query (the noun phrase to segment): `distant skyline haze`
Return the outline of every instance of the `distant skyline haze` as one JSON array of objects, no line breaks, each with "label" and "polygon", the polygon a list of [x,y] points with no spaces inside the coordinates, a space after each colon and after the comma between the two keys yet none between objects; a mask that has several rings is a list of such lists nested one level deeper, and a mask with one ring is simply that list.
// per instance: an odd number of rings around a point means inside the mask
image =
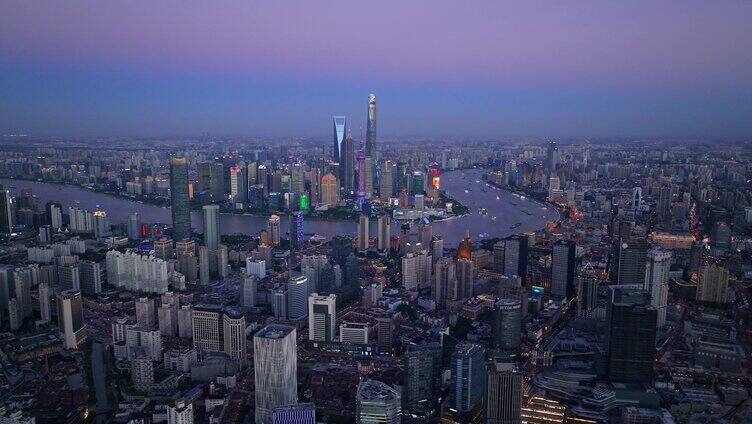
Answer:
[{"label": "distant skyline haze", "polygon": [[368,93],[378,96],[378,137],[417,136],[477,137],[531,136],[562,137],[572,136],[743,137],[752,134],[752,1],[707,2],[703,1],[559,2],[443,1],[324,2],[162,1],[101,2],[74,0],[64,2],[4,0],[0,17],[0,134],[76,136],[196,136],[201,134],[291,137],[329,137],[332,115],[346,115],[355,136],[366,128]]}]

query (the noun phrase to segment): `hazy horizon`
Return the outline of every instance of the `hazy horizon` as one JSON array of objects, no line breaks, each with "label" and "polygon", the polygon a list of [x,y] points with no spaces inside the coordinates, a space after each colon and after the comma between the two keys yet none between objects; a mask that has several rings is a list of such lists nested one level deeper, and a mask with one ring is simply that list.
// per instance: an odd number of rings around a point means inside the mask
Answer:
[{"label": "hazy horizon", "polygon": [[469,5],[446,1],[364,4],[339,1],[319,3],[254,4],[242,2],[185,3],[135,1],[116,5],[90,2],[6,1],[0,21],[0,134],[26,134],[38,136],[194,137],[204,133],[245,137],[328,137],[332,131],[331,115],[345,114],[356,137],[365,126],[368,92],[377,95],[379,136],[495,138],[509,137],[648,137],[731,138],[752,136],[752,2],[728,2],[719,4],[695,1],[608,3],[599,2],[516,4],[482,1]]}]

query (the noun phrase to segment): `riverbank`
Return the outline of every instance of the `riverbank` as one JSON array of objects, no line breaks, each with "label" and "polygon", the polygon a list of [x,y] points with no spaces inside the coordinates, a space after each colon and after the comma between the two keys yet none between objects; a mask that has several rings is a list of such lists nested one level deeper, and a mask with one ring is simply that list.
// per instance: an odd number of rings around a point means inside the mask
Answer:
[{"label": "riverbank", "polygon": [[[467,214],[456,214],[433,222],[434,233],[443,237],[446,245],[456,245],[469,233],[475,239],[487,237],[504,237],[520,232],[537,230],[544,227],[546,221],[557,220],[557,213],[542,210],[532,202],[518,200],[505,190],[496,191],[493,195],[476,190],[465,193],[469,181],[480,180],[482,169],[447,172],[442,178],[442,189],[446,197],[468,209]],[[172,221],[170,208],[157,206],[144,202],[138,202],[128,196],[119,196],[87,189],[77,184],[66,184],[60,181],[40,181],[36,179],[15,179],[1,180],[16,197],[23,188],[31,188],[40,207],[49,201],[60,202],[66,212],[68,207],[106,211],[111,223],[126,222],[132,213],[138,213],[140,222],[148,224],[168,224]],[[256,234],[267,227],[268,215],[230,213],[221,215],[220,230],[223,235],[240,234],[247,235]],[[352,220],[336,220],[319,217],[311,217],[304,220],[304,234],[317,234],[328,239],[336,235],[357,235],[358,224]],[[203,217],[199,210],[191,211],[192,226],[199,234],[203,227]],[[370,232],[375,235],[378,231],[376,219],[370,219]],[[401,225],[392,225],[392,234],[400,235]],[[487,216],[477,213],[480,208],[488,210]],[[522,225],[514,229],[508,228],[519,221]]]}]

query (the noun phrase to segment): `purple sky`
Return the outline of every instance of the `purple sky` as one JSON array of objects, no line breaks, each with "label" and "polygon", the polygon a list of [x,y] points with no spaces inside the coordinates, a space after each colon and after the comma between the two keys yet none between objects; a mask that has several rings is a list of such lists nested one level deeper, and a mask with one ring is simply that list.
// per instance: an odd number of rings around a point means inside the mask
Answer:
[{"label": "purple sky", "polygon": [[555,2],[447,1],[270,1],[64,1],[4,0],[0,17],[0,133],[83,135],[184,135],[208,132],[215,134],[309,136],[329,135],[331,114],[351,115],[353,128],[364,124],[368,91],[377,93],[382,135],[504,136],[509,135],[578,136],[747,136],[752,134],[752,1],[559,1]]}]

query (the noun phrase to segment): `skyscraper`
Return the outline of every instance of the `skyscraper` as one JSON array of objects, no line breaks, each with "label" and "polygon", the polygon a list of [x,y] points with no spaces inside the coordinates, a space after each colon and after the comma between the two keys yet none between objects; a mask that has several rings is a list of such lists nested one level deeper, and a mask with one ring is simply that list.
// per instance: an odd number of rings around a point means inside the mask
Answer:
[{"label": "skyscraper", "polygon": [[305,193],[305,165],[301,163],[294,163],[291,168],[291,173],[290,190],[294,193],[299,196]]},{"label": "skyscraper", "polygon": [[615,261],[614,268],[616,275],[617,284],[623,285],[626,284],[636,284],[643,285],[645,280],[645,275],[646,261],[649,245],[645,239],[633,239],[622,239],[617,247],[616,253],[614,257]]},{"label": "skyscraper", "polygon": [[377,107],[375,94],[371,93],[368,97],[368,118],[366,136],[366,156],[373,157],[375,153],[378,149],[377,144]]},{"label": "skyscraper", "polygon": [[220,238],[220,222],[219,205],[215,204],[203,205],[203,232],[204,245],[211,251],[215,251],[218,249]]},{"label": "skyscraper", "polygon": [[668,293],[669,273],[671,256],[670,252],[657,249],[652,249],[647,253],[646,271],[644,289],[650,294],[651,300],[651,305],[657,310],[657,317],[656,324],[658,328],[662,328],[666,322],[667,303]]},{"label": "skyscraper", "polygon": [[487,374],[486,415],[486,424],[519,424],[521,420],[522,392],[522,374],[517,372],[511,363],[497,362],[488,367]]},{"label": "skyscraper", "polygon": [[229,171],[230,173],[230,198],[233,203],[241,205],[245,204],[246,202],[248,191],[247,186],[248,178],[246,174],[247,169],[242,163],[239,165],[230,167]]},{"label": "skyscraper", "polygon": [[267,227],[267,233],[270,243],[274,246],[278,246],[280,243],[280,217],[277,215],[271,215],[268,220]]},{"label": "skyscraper", "polygon": [[514,235],[505,239],[504,262],[504,275],[511,276],[518,276],[526,279],[527,272],[528,238],[520,235]]},{"label": "skyscraper", "polygon": [[343,155],[343,146],[345,138],[346,132],[346,116],[333,116],[333,135],[334,139],[333,156],[333,161],[341,164]]},{"label": "skyscraper", "polygon": [[574,282],[575,270],[575,242],[560,240],[553,244],[551,275],[551,294],[556,297],[570,299],[574,296],[575,290]]},{"label": "skyscraper", "polygon": [[447,300],[459,300],[460,296],[457,289],[458,285],[456,275],[456,266],[453,260],[445,257],[438,260],[434,265],[434,280],[432,288],[432,296],[437,305],[441,306],[445,306]]},{"label": "skyscraper", "polygon": [[190,209],[188,187],[188,171],[186,158],[181,156],[172,156],[170,162],[170,181],[171,205],[173,232],[173,238],[178,241],[191,237],[191,226]]},{"label": "skyscraper", "polygon": [[588,262],[580,269],[577,278],[577,290],[578,296],[577,315],[580,316],[590,318],[596,306],[598,291],[598,284],[597,275],[591,264]]},{"label": "skyscraper", "polygon": [[74,290],[69,290],[58,293],[57,300],[59,329],[64,340],[66,349],[77,349],[86,340],[86,327],[84,321],[82,300],[80,291]]},{"label": "skyscraper", "polygon": [[245,317],[235,308],[224,308],[218,305],[206,304],[196,304],[192,310],[191,321],[194,348],[209,352],[223,352],[232,359],[241,360],[245,358]]},{"label": "skyscraper", "polygon": [[254,336],[255,398],[255,422],[261,424],[270,424],[272,420],[272,413],[275,408],[283,406],[297,404],[297,356],[296,331],[294,327],[275,324],[271,324],[258,331]]},{"label": "skyscraper", "polygon": [[698,273],[698,282],[697,286],[696,299],[703,302],[722,303],[727,303],[727,292],[729,277],[729,270],[716,264],[711,264],[702,267]]},{"label": "skyscraper", "polygon": [[351,133],[349,130],[342,145],[342,150],[340,160],[341,179],[340,183],[346,194],[348,195],[355,192],[355,170],[356,162],[355,143]]},{"label": "skyscraper", "polygon": [[321,196],[320,203],[326,205],[337,205],[339,202],[340,185],[338,179],[335,175],[331,174],[325,174],[321,179]]},{"label": "skyscraper", "polygon": [[11,234],[13,226],[13,199],[9,191],[3,188],[2,184],[0,184],[0,233]]},{"label": "skyscraper", "polygon": [[473,296],[473,260],[461,258],[457,260],[456,270],[458,289],[459,299],[465,299]]},{"label": "skyscraper", "polygon": [[291,277],[287,284],[287,304],[288,319],[293,320],[303,320],[307,317],[309,308],[308,305],[309,283],[308,279],[302,275]]},{"label": "skyscraper", "polygon": [[50,293],[50,289],[49,284],[43,283],[44,284],[39,284],[38,291],[40,314],[41,320],[46,323],[51,322],[51,310]]},{"label": "skyscraper", "polygon": [[356,404],[356,423],[361,424],[397,424],[401,422],[401,396],[396,390],[382,382],[374,380],[365,380],[359,384],[357,391]]},{"label": "skyscraper", "polygon": [[614,286],[610,294],[611,298],[606,310],[606,343],[608,354],[608,369],[609,379],[617,382],[640,383],[650,383],[653,378],[653,365],[656,348],[656,333],[657,311],[650,305],[649,294],[643,290]]},{"label": "skyscraper", "polygon": [[336,295],[332,294],[325,296],[314,293],[308,297],[309,340],[316,341],[330,341],[334,340],[336,328]]},{"label": "skyscraper", "polygon": [[386,252],[389,248],[390,239],[391,231],[391,216],[387,214],[383,214],[378,217],[377,227],[378,231],[377,238],[378,238],[377,243],[378,250],[381,252]]},{"label": "skyscraper", "polygon": [[414,349],[405,353],[403,357],[404,369],[404,382],[402,395],[406,410],[417,415],[425,415],[434,402],[434,377],[433,373],[434,363],[430,350],[420,349]]},{"label": "skyscraper", "polygon": [[460,343],[456,347],[450,361],[451,383],[448,402],[442,414],[443,419],[450,422],[473,423],[481,424],[483,415],[483,401],[485,397],[485,387],[486,373],[484,359],[484,350],[482,346],[472,343]]},{"label": "skyscraper", "polygon": [[393,165],[391,161],[386,160],[381,163],[380,173],[379,188],[379,197],[382,201],[386,201],[392,196],[393,192]]},{"label": "skyscraper", "polygon": [[502,354],[510,356],[516,356],[519,350],[522,316],[521,305],[520,301],[516,299],[500,299],[496,304],[494,310],[495,317],[494,334],[494,347],[498,348]]},{"label": "skyscraper", "polygon": [[364,214],[359,215],[358,234],[358,250],[361,252],[367,252],[369,245],[369,217]]},{"label": "skyscraper", "polygon": [[295,211],[290,216],[290,245],[291,249],[297,249],[303,246],[304,238],[303,226],[304,218],[303,213],[299,211]]}]

